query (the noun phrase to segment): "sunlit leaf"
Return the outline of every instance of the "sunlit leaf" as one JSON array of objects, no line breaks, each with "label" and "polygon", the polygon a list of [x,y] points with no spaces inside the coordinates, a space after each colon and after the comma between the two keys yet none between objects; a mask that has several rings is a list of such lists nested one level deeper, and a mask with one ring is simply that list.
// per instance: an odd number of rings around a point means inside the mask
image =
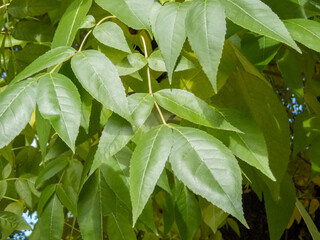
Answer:
[{"label": "sunlit leaf", "polygon": [[233,131],[239,131],[229,123],[225,119],[218,111],[211,107],[205,102],[195,96],[190,92],[178,89],[165,89],[157,92],[154,95],[157,103],[164,108],[180,117],[192,122],[202,125],[214,128],[223,129]]},{"label": "sunlit leaf", "polygon": [[96,39],[105,45],[122,51],[124,52],[131,53],[131,49],[129,47],[122,30],[116,23],[110,22],[105,22],[95,28],[94,27],[93,33]]},{"label": "sunlit leaf", "polygon": [[130,164],[130,193],[133,209],[133,222],[135,223],[137,219],[140,215],[143,209],[155,187],[167,160],[171,149],[172,143],[171,139],[172,134],[172,130],[164,125],[162,125],[149,131],[138,144],[133,154]]},{"label": "sunlit leaf", "polygon": [[294,42],[284,24],[274,12],[270,8],[270,7],[259,0],[226,0],[221,2],[225,5],[226,12],[226,16],[232,21],[236,24],[248,29],[254,32],[271,38],[280,42],[282,42],[293,48],[299,52],[301,51],[295,42]]},{"label": "sunlit leaf", "polygon": [[192,48],[196,54],[203,69],[210,81],[215,91],[217,91],[217,86],[216,79],[224,42],[226,30],[225,12],[223,6],[219,0],[201,0],[199,1],[194,1],[189,8],[186,20],[186,27],[188,39]]},{"label": "sunlit leaf", "polygon": [[77,30],[78,30],[92,3],[92,0],[75,0],[71,2],[69,6],[64,13],[60,21],[57,29],[54,36],[51,46],[53,48],[55,48],[59,46],[71,46],[75,38]]},{"label": "sunlit leaf", "polygon": [[0,93],[0,137],[0,148],[6,146],[12,140],[23,130],[30,119],[31,115],[34,110],[36,102],[36,98],[37,84],[34,79],[30,79],[20,83],[14,84],[8,87],[4,91]]},{"label": "sunlit leaf", "polygon": [[179,56],[184,42],[186,38],[185,21],[186,16],[189,3],[186,2],[182,3],[172,2],[167,4],[159,10],[155,24],[155,37],[159,45],[160,50],[162,55],[168,72],[169,82],[172,83],[172,74],[174,70],[178,57]]},{"label": "sunlit leaf", "polygon": [[45,119],[49,120],[53,127],[66,144],[74,151],[75,149],[75,143],[79,130],[81,114],[81,103],[80,96],[76,87],[68,78],[61,74],[56,73],[52,73],[41,78],[38,88],[37,95],[37,103],[41,114]]},{"label": "sunlit leaf", "polygon": [[237,161],[229,149],[223,145],[220,141],[208,134],[200,130],[192,128],[181,127],[174,125],[174,143],[170,155],[170,162],[175,175],[193,192],[200,195],[218,207],[236,217],[242,224],[247,225],[243,215],[241,196],[242,191],[241,184],[241,173]]},{"label": "sunlit leaf", "polygon": [[99,101],[107,108],[115,112],[126,119],[131,120],[127,101],[124,88],[119,77],[117,70],[111,62],[105,55],[98,51],[92,50],[88,50],[80,53],[73,57],[71,63],[72,68],[75,74],[82,85],[89,93]]}]

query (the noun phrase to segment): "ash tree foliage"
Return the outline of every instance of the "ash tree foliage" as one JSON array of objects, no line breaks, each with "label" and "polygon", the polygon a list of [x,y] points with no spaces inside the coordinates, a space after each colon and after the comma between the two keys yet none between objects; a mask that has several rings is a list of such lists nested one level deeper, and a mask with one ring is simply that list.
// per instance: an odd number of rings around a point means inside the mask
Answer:
[{"label": "ash tree foliage", "polygon": [[[303,0],[218,0],[169,1],[162,0],[5,0],[0,8],[1,34],[0,128],[0,227],[3,240],[14,231],[32,229],[22,217],[22,212],[37,212],[39,218],[29,239],[129,239],[222,239],[220,228],[226,225],[238,232],[241,224],[249,229],[242,205],[243,189],[254,191],[265,204],[270,240],[280,239],[296,209],[300,211],[314,239],[319,239],[319,233],[305,208],[303,196],[296,191],[292,175],[287,166],[299,156],[312,164],[312,179],[320,173],[320,75],[318,68],[320,45],[319,1]],[[296,111],[288,111],[290,96],[303,107]]]}]

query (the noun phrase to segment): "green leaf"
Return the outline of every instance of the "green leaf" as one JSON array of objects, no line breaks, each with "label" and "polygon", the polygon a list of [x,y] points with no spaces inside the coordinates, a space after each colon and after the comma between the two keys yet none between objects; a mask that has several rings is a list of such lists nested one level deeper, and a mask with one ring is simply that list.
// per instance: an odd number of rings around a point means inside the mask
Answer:
[{"label": "green leaf", "polygon": [[64,59],[69,57],[75,53],[75,49],[74,49],[70,47],[58,47],[47,52],[38,58],[29,65],[22,71],[12,80],[11,84],[20,81],[37,73],[45,69],[55,65],[59,63]]},{"label": "green leaf", "polygon": [[37,103],[39,107],[39,111],[45,119],[49,120],[55,130],[65,143],[75,152],[75,143],[79,130],[81,114],[81,103],[80,96],[76,87],[70,79],[61,74],[56,73],[52,73],[41,78],[39,84],[37,94]]},{"label": "green leaf", "polygon": [[137,1],[127,0],[109,1],[101,0],[96,0],[96,3],[101,7],[117,17],[121,21],[130,27],[136,29],[147,29],[150,33],[151,31],[148,18],[149,10],[154,2],[154,0],[141,0]]},{"label": "green leaf", "polygon": [[30,20],[25,20],[17,23],[14,29],[13,34],[14,37],[19,40],[37,42],[49,42],[52,40],[53,34],[53,30],[50,25],[46,24],[42,22]]},{"label": "green leaf", "polygon": [[7,189],[7,184],[8,186],[7,181],[3,180],[1,181],[0,182],[0,201],[6,193]]},{"label": "green leaf", "polygon": [[56,192],[57,195],[62,204],[76,217],[77,215],[77,197],[78,197],[74,191],[68,191],[68,187],[64,187],[63,185],[57,185]]},{"label": "green leaf", "polygon": [[60,240],[62,237],[64,225],[64,216],[63,207],[60,202],[57,196],[58,195],[54,195],[48,203],[44,209],[44,210],[40,218],[40,240],[48,239],[49,240]]},{"label": "green leaf", "polygon": [[29,187],[27,180],[26,180],[22,178],[18,178],[15,182],[15,187],[17,192],[20,197],[26,204],[28,208],[32,209],[33,205],[32,202],[33,204],[32,198],[32,194]]},{"label": "green leaf", "polygon": [[[31,228],[25,221],[22,217],[15,214],[11,212],[7,211],[1,211],[0,214],[0,229],[2,233],[2,237],[6,239],[14,230],[31,230]],[[5,232],[8,235],[6,236],[5,237]]]},{"label": "green leaf", "polygon": [[206,75],[201,68],[196,68],[186,71],[178,72],[173,75],[173,83],[180,84],[173,87],[178,87],[184,90],[191,92],[196,96],[202,99],[208,99],[214,95],[215,95],[212,85],[208,79]]},{"label": "green leaf", "polygon": [[0,137],[0,149],[7,145],[24,129],[26,125],[29,121],[32,114],[34,110],[36,102],[36,98],[37,84],[34,79],[30,79],[23,82],[8,86],[4,91],[0,93]]},{"label": "green leaf", "polygon": [[128,209],[131,209],[131,205],[129,189],[129,179],[126,175],[123,168],[121,160],[120,158],[116,156],[108,159],[108,161],[101,166],[101,171],[108,185],[113,191],[117,197],[119,199],[125,204]]},{"label": "green leaf", "polygon": [[82,22],[80,27],[78,28],[81,29],[89,29],[95,27],[96,23],[94,16],[90,15],[87,15],[83,21]]},{"label": "green leaf", "polygon": [[270,235],[270,240],[276,240],[280,239],[288,224],[292,215],[294,208],[296,193],[292,179],[287,173],[280,184],[280,193],[278,198],[274,199],[271,192],[267,191],[264,191],[264,198],[267,217]]},{"label": "green leaf", "polygon": [[134,151],[130,164],[130,193],[133,210],[133,223],[135,224],[146,204],[155,187],[158,180],[164,168],[169,155],[172,144],[172,130],[164,125],[162,125],[154,128],[144,135],[144,136],[138,144]]},{"label": "green leaf", "polygon": [[320,172],[320,136],[317,136],[312,142],[310,147],[309,148],[310,151],[309,154],[310,161],[312,165],[312,170],[316,172]]},{"label": "green leaf", "polygon": [[129,55],[128,55],[123,59],[115,65],[119,74],[119,76],[122,76],[129,75],[136,72],[146,66],[148,62],[144,56],[139,53],[134,53]]},{"label": "green leaf", "polygon": [[80,185],[80,182],[83,169],[83,166],[81,162],[73,159],[69,161],[69,165],[66,169],[62,177],[61,182],[58,186],[57,184],[56,192],[58,197],[61,202],[73,215],[73,216],[77,217],[77,204]]},{"label": "green leaf", "polygon": [[129,107],[133,120],[137,127],[141,127],[149,116],[153,108],[154,104],[154,99],[150,94],[146,93],[136,93],[134,94],[133,94],[128,97]]},{"label": "green leaf", "polygon": [[125,120],[117,115],[113,114],[109,119],[103,130],[101,138],[99,143],[98,148],[93,161],[90,172],[94,172],[101,164],[105,163],[110,160],[108,159],[121,150],[130,140],[134,134],[130,123]]},{"label": "green leaf", "polygon": [[46,1],[48,0],[13,0],[10,4],[8,8],[8,12],[14,17],[19,18],[25,18],[28,16],[39,16],[44,14],[47,12],[58,8],[60,4],[59,3],[58,1],[54,0]]},{"label": "green leaf", "polygon": [[51,46],[51,48],[55,48],[59,46],[71,46],[75,38],[77,30],[78,30],[81,25],[84,18],[85,18],[88,11],[91,6],[92,2],[92,0],[75,0],[71,2],[69,6],[64,13],[60,21],[57,29],[54,36]]},{"label": "green leaf", "polygon": [[307,19],[288,19],[290,20],[285,20],[285,25],[292,36],[293,39],[309,48],[314,50],[320,52],[320,32],[319,34],[320,28],[320,23],[316,21]]},{"label": "green leaf", "polygon": [[[152,52],[148,59],[148,63],[150,68],[155,71],[164,72],[166,71],[166,67],[160,51],[161,50],[157,50]],[[184,71],[187,70],[191,69],[196,68],[196,66],[184,56],[182,56],[178,58],[177,63],[175,67],[174,72]]]},{"label": "green leaf", "polygon": [[285,83],[289,88],[296,96],[299,100],[302,100],[304,95],[304,89],[303,78],[301,68],[302,63],[300,57],[302,56],[296,52],[295,52],[290,49],[286,49],[281,57],[277,60],[277,64]]},{"label": "green leaf", "polygon": [[226,31],[225,11],[223,6],[219,0],[202,0],[198,1],[194,1],[189,8],[186,20],[186,29],[189,42],[197,57],[204,71],[208,77],[215,91],[217,92],[217,85],[216,78],[223,48]]},{"label": "green leaf", "polygon": [[68,161],[68,157],[60,157],[60,158],[50,161],[46,166],[39,174],[35,183],[36,188],[40,183],[41,183],[56,175],[56,174],[64,169],[67,165],[69,160]]},{"label": "green leaf", "polygon": [[92,50],[87,50],[80,53],[73,57],[71,63],[72,68],[75,74],[82,85],[94,98],[100,102],[107,108],[115,112],[126,119],[131,120],[128,104],[126,97],[125,90],[119,77],[117,70],[111,62],[105,55],[98,51]]},{"label": "green leaf", "polygon": [[155,25],[155,36],[165,63],[168,74],[170,85],[172,82],[172,76],[177,60],[182,48],[186,38],[185,21],[186,14],[188,9],[189,3],[170,2],[160,9],[159,13],[158,13]]},{"label": "green leaf", "polygon": [[133,240],[137,239],[135,233],[129,220],[122,212],[121,210],[119,211],[120,206],[117,203],[117,208],[115,212],[111,214],[108,218],[107,227],[107,232],[108,236],[110,239],[129,240]]},{"label": "green leaf", "polygon": [[249,32],[247,33],[246,33],[242,39],[241,44],[241,52],[246,56],[248,60],[252,63],[261,71],[262,71],[264,67],[270,63],[274,58],[281,46],[281,44],[273,39],[264,36],[258,35],[254,33]]},{"label": "green leaf", "polygon": [[154,1],[149,10],[149,22],[151,26],[153,34],[154,32],[155,34],[155,26],[156,20],[161,8],[162,8],[162,6],[160,2],[156,1]]},{"label": "green leaf", "polygon": [[200,130],[192,128],[180,127],[174,124],[174,143],[170,155],[170,162],[175,175],[193,192],[200,195],[205,198],[213,204],[237,218],[243,225],[248,226],[244,218],[243,214],[241,197],[242,191],[241,183],[242,181],[241,172],[237,161],[229,149],[218,140],[212,136]]},{"label": "green leaf", "polygon": [[269,6],[259,0],[226,0],[221,2],[225,5],[226,15],[232,22],[238,25],[251,31],[259,34],[264,35],[278,41],[286,44],[301,53],[301,51],[291,37],[283,22],[279,18],[270,8]]},{"label": "green leaf", "polygon": [[105,181],[99,168],[87,181],[82,189],[79,197],[78,208],[78,221],[83,239],[85,240],[98,239],[103,239],[103,216],[111,213],[111,209],[115,209],[116,200],[114,194],[108,186]]},{"label": "green leaf", "polygon": [[48,186],[43,190],[39,199],[37,210],[40,216],[41,215],[44,208],[51,197],[54,193],[56,189],[56,185],[54,184],[52,184]]},{"label": "green leaf", "polygon": [[[249,112],[263,133],[266,144],[268,149],[269,163],[270,168],[275,178],[280,182],[285,173],[289,162],[290,148],[289,121],[286,111],[271,85],[267,80],[259,78],[241,70],[237,70],[229,79],[227,84],[211,101],[216,102],[222,101],[221,103],[226,104],[226,106]],[[268,177],[263,180],[268,182]],[[270,180],[269,180],[270,184],[274,183]]]},{"label": "green leaf", "polygon": [[93,33],[93,34],[98,41],[107,46],[120,50],[124,52],[131,53],[131,51],[130,47],[129,47],[123,32],[121,28],[115,23],[109,21],[109,22],[102,23],[102,24],[94,28]]},{"label": "green leaf", "polygon": [[155,99],[158,104],[167,110],[175,114],[180,117],[197,124],[203,125],[209,127],[233,131],[240,131],[234,127],[228,122],[225,119],[219,112],[211,107],[205,102],[195,96],[190,92],[178,89],[165,89],[159,91],[154,94]]},{"label": "green leaf", "polygon": [[38,108],[36,108],[36,117],[35,115],[36,120],[35,125],[36,125],[37,135],[39,139],[39,143],[41,151],[42,157],[44,158],[46,154],[47,145],[49,138],[51,127],[50,122],[42,117],[41,113],[40,113]]},{"label": "green leaf", "polygon": [[314,240],[320,238],[320,234],[317,228],[317,227],[308,213],[302,204],[297,198],[296,201],[296,206],[298,209],[306,224],[311,235]]},{"label": "green leaf", "polygon": [[224,211],[212,204],[203,199],[200,199],[200,205],[202,213],[203,221],[210,227],[214,234],[216,234],[219,228],[227,218],[229,215],[229,214],[224,212]]},{"label": "green leaf", "polygon": [[175,208],[176,221],[179,231],[181,238],[185,240],[192,240],[201,222],[201,212],[198,201],[197,200],[193,193],[192,193],[185,187],[184,187],[177,200]]},{"label": "green leaf", "polygon": [[235,155],[250,165],[258,169],[267,176],[274,181],[276,181],[271,170],[270,171],[269,163],[267,147],[263,134],[259,127],[254,120],[250,115],[238,110],[232,109],[219,109],[219,110],[229,122],[244,133],[231,132],[227,134],[223,131],[210,129],[209,132],[211,133],[226,145],[233,153]]}]

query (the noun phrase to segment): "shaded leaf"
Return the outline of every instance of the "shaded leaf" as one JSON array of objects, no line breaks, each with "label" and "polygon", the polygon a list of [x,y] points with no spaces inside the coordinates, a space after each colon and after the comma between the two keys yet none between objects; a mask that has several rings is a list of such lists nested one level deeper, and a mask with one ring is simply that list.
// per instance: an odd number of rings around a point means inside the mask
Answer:
[{"label": "shaded leaf", "polygon": [[43,190],[39,199],[37,210],[40,215],[41,215],[44,208],[47,203],[51,197],[54,193],[56,189],[56,185],[54,184],[52,184],[48,186]]},{"label": "shaded leaf", "polygon": [[290,90],[295,94],[298,99],[303,99],[304,93],[303,78],[300,66],[301,66],[300,54],[299,54],[295,52],[290,49],[286,49],[281,57],[277,60],[277,64],[285,83]]},{"label": "shaded leaf", "polygon": [[0,214],[0,229],[2,234],[2,238],[8,239],[6,238],[15,230],[31,230],[31,228],[25,221],[22,217],[15,214],[11,212],[7,211],[1,211]]},{"label": "shaded leaf", "polygon": [[129,104],[129,108],[131,112],[133,120],[138,127],[141,127],[149,116],[153,108],[154,104],[154,99],[150,94],[146,93],[136,93],[129,96],[128,99]]},{"label": "shaded leaf", "polygon": [[49,42],[52,40],[53,34],[53,30],[50,25],[46,24],[45,23],[31,20],[25,20],[17,23],[14,29],[13,34],[14,37],[19,40],[37,42]]},{"label": "shaded leaf", "polygon": [[202,213],[203,221],[210,227],[214,234],[216,234],[219,228],[227,218],[229,214],[224,212],[224,211],[212,204],[206,201],[207,200],[200,199],[200,204]]},{"label": "shaded leaf", "polygon": [[39,174],[35,183],[36,188],[40,183],[41,183],[56,175],[57,173],[61,171],[67,166],[68,162],[68,157],[60,157],[60,158],[50,161],[46,166]]},{"label": "shaded leaf", "polygon": [[[152,52],[148,59],[148,63],[150,68],[155,71],[165,72],[166,71],[166,67],[162,56],[160,50],[157,50]],[[196,67],[193,63],[183,56],[179,57],[181,58],[178,57],[176,66],[175,67],[174,72],[183,71],[190,69],[196,68]]]},{"label": "shaded leaf", "polygon": [[131,125],[125,120],[117,115],[113,114],[109,119],[103,130],[101,138],[99,143],[98,148],[93,161],[90,172],[94,172],[101,164],[106,163],[109,159],[111,157],[121,150],[130,140],[133,136],[133,131]]},{"label": "shaded leaf", "polygon": [[79,197],[78,208],[78,221],[83,239],[85,240],[96,239],[103,239],[103,216],[111,213],[111,209],[115,209],[116,200],[113,193],[106,183],[99,168],[87,181],[82,189]]},{"label": "shaded leaf", "polygon": [[62,236],[63,232],[64,222],[64,218],[63,207],[60,202],[56,194],[51,199],[47,204],[43,211],[43,212],[40,218],[40,240],[48,239],[49,240],[60,240]]},{"label": "shaded leaf", "polygon": [[135,240],[136,236],[131,224],[127,216],[124,215],[123,210],[122,211],[120,210],[121,206],[117,203],[116,211],[113,213],[108,217],[107,228],[107,232],[108,236],[110,239],[129,240]]},{"label": "shaded leaf", "polygon": [[27,180],[26,180],[22,178],[18,178],[15,182],[15,187],[17,192],[20,197],[26,204],[28,208],[32,209],[33,205],[32,198],[32,194],[29,187]]},{"label": "shaded leaf", "polygon": [[201,222],[201,213],[198,201],[197,200],[193,193],[191,193],[185,186],[177,199],[175,209],[176,221],[179,231],[181,238],[185,240],[192,240]]},{"label": "shaded leaf", "polygon": [[13,16],[17,18],[24,18],[28,16],[37,16],[42,15],[49,11],[53,10],[59,7],[59,2],[55,0],[49,0],[51,1],[43,0],[13,0],[10,4],[8,8],[8,12]]},{"label": "shaded leaf", "polygon": [[280,239],[288,224],[294,210],[295,198],[296,191],[295,190],[294,185],[292,181],[291,176],[285,175],[280,185],[280,193],[278,198],[274,199],[272,195],[269,191],[264,191],[264,197],[266,210],[269,229],[270,235],[270,240],[275,240]]},{"label": "shaded leaf", "polygon": [[317,239],[320,238],[320,234],[316,226],[308,213],[305,209],[301,202],[297,199],[296,201],[296,205],[306,224],[313,239]]},{"label": "shaded leaf", "polygon": [[226,145],[234,154],[242,160],[259,170],[267,176],[274,181],[276,180],[271,170],[270,171],[269,163],[267,147],[263,134],[259,127],[254,120],[250,115],[235,109],[219,109],[219,110],[229,122],[243,132],[243,133],[234,132],[228,133],[218,130],[209,129],[210,134],[211,133]]},{"label": "shaded leaf", "polygon": [[312,170],[316,172],[320,172],[320,136],[317,136],[312,142],[310,148],[309,146],[310,153],[309,151],[309,156],[312,167]]},{"label": "shaded leaf", "polygon": [[3,180],[1,181],[0,182],[0,201],[6,193],[7,189],[7,181]]},{"label": "shaded leaf", "polygon": [[46,151],[47,145],[49,138],[51,127],[50,122],[42,117],[41,113],[40,113],[38,108],[36,108],[36,123],[35,121],[37,133],[39,139],[39,143],[41,151],[41,152],[43,159],[46,154]]}]

